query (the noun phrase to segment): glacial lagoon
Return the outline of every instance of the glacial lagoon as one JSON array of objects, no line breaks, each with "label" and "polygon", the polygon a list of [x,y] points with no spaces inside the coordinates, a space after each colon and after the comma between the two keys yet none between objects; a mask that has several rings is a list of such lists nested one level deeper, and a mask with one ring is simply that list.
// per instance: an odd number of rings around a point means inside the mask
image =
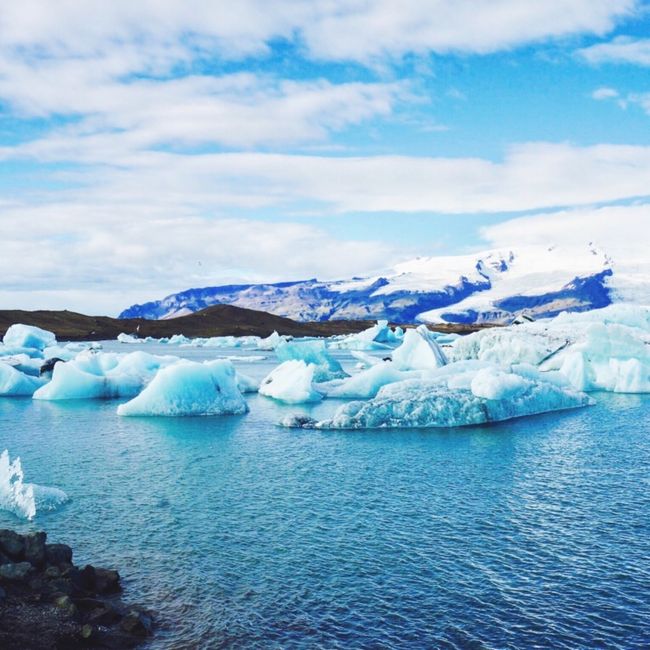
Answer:
[{"label": "glacial lagoon", "polygon": [[[41,511],[31,523],[0,510],[0,526],[22,531],[47,529],[50,541],[66,541],[74,547],[76,562],[120,567],[127,597],[157,611],[160,628],[146,647],[156,649],[239,647],[244,648],[606,648],[619,649],[648,648],[650,637],[650,396],[597,392],[594,406],[477,426],[438,429],[342,430],[288,429],[273,424],[297,412],[318,420],[330,417],[342,401],[332,398],[316,404],[285,405],[258,394],[247,394],[248,415],[171,418],[117,416],[118,400],[39,401],[28,398],[0,398],[1,444],[22,459],[26,480],[65,490],[71,501],[53,512]],[[202,360],[225,354],[257,357],[252,363],[233,362],[244,372],[260,380],[279,363],[272,352],[167,347],[150,344],[129,348]],[[347,369],[357,362],[347,351],[333,353]],[[126,351],[115,342],[105,342],[104,351]]]}]

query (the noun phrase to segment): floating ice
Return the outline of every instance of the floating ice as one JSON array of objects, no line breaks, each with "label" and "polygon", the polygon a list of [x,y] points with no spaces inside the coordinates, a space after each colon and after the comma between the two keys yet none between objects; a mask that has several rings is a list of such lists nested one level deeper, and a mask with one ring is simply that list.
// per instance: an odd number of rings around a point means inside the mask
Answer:
[{"label": "floating ice", "polygon": [[57,488],[48,487],[24,482],[24,475],[20,458],[11,461],[7,449],[0,454],[0,508],[11,512],[17,516],[31,520],[40,511],[54,510],[69,500],[65,492]]},{"label": "floating ice", "polygon": [[259,350],[269,351],[274,350],[284,341],[288,340],[288,337],[280,336],[276,330],[271,335],[265,338],[258,341],[257,346]]},{"label": "floating ice", "polygon": [[402,344],[392,352],[392,361],[396,368],[403,370],[429,370],[444,366],[447,362],[445,355],[433,335],[424,324],[415,329],[406,330]]},{"label": "floating ice", "polygon": [[473,425],[563,409],[585,406],[592,403],[588,396],[571,388],[566,379],[557,373],[541,373],[531,366],[522,365],[504,369],[478,362],[467,362],[458,364],[452,364],[431,373],[429,379],[412,379],[390,384],[380,389],[376,397],[369,401],[353,401],[342,405],[331,419],[318,422],[301,418],[286,418],[283,425],[332,429],[443,427]]},{"label": "floating ice", "polygon": [[541,370],[558,370],[569,379],[576,389],[588,391],[598,390],[639,393],[650,392],[650,308],[625,305],[613,305],[606,308],[583,313],[563,313],[553,319],[508,327],[485,330],[457,340],[449,354],[452,359],[479,359],[505,365],[518,362],[528,362],[539,366]]},{"label": "floating ice", "polygon": [[322,399],[322,394],[315,390],[313,384],[316,366],[312,364],[307,364],[301,360],[290,360],[284,362],[274,369],[262,382],[259,389],[259,393],[287,403],[294,404],[318,401]]},{"label": "floating ice", "polygon": [[586,391],[602,390],[623,393],[650,393],[650,336],[638,328],[615,324],[594,324],[589,326],[580,340],[572,345],[565,348],[542,364],[541,369],[556,369],[566,376],[576,388]]},{"label": "floating ice", "polygon": [[237,385],[237,377],[232,363],[222,360],[200,363],[183,360],[174,365],[161,369],[145,389],[132,400],[119,406],[117,410],[118,415],[127,416],[186,416],[242,414],[248,412],[248,406]]},{"label": "floating ice", "polygon": [[16,368],[0,360],[0,396],[31,396],[40,387],[46,382],[38,377],[25,374]]},{"label": "floating ice", "polygon": [[139,351],[127,354],[105,353],[94,353],[90,351],[79,354],[74,360],[54,365],[52,380],[34,393],[34,399],[53,400],[107,398],[130,397],[137,395],[152,378],[159,369],[178,362],[178,358],[171,356],[155,356]]},{"label": "floating ice", "polygon": [[281,362],[292,360],[301,360],[308,364],[312,364],[316,366],[314,373],[314,381],[319,382],[328,381],[333,379],[342,378],[347,376],[340,363],[336,360],[328,353],[325,342],[322,340],[282,342],[275,349],[276,355]]},{"label": "floating ice", "polygon": [[381,362],[339,383],[335,386],[329,389],[325,388],[328,397],[344,398],[351,399],[364,399],[374,397],[383,386],[400,381],[418,376],[418,372],[405,372],[398,369],[391,362]]},{"label": "floating ice", "polygon": [[120,333],[117,337],[117,341],[124,344],[135,344],[142,343],[145,341],[133,335],[124,333]]},{"label": "floating ice", "polygon": [[21,324],[13,324],[7,330],[3,338],[4,345],[8,347],[27,348],[33,348],[38,350],[42,350],[48,346],[52,346],[56,344],[56,337],[52,332],[33,326]]},{"label": "floating ice", "polygon": [[330,347],[336,349],[361,350],[386,349],[390,349],[391,344],[400,343],[403,333],[400,327],[394,331],[389,327],[387,320],[379,320],[377,324],[359,333],[345,336],[334,340],[330,343]]}]

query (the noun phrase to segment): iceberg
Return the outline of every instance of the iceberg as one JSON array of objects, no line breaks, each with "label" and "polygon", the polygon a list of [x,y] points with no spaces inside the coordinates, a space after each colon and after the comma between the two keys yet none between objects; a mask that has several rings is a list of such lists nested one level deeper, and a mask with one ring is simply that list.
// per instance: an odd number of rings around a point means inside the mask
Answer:
[{"label": "iceberg", "polygon": [[359,333],[345,336],[334,340],[330,343],[330,347],[334,349],[344,349],[361,351],[368,350],[391,349],[391,344],[395,344],[401,341],[403,333],[402,329],[397,327],[394,332],[388,325],[388,321],[384,320],[379,320],[377,324]]},{"label": "iceberg", "polygon": [[261,383],[259,393],[283,402],[291,404],[320,401],[323,396],[313,386],[314,377],[317,367],[312,364],[308,364],[301,360],[290,360],[282,363],[272,371]]},{"label": "iceberg", "polygon": [[428,378],[410,379],[387,385],[380,389],[376,397],[368,401],[352,401],[341,406],[331,419],[319,421],[294,416],[285,419],[281,424],[285,426],[309,428],[334,429],[408,428],[421,427],[449,427],[481,424],[552,411],[586,406],[593,403],[586,394],[576,391],[563,376],[555,372],[541,373],[530,365],[516,365],[506,369],[479,362],[466,362],[458,364],[451,364],[429,374]]},{"label": "iceberg", "polygon": [[117,337],[117,341],[124,344],[133,344],[144,343],[145,341],[133,335],[128,334],[124,333],[120,333]]},{"label": "iceberg", "polygon": [[8,347],[25,348],[30,348],[38,350],[42,350],[47,347],[56,345],[56,337],[52,332],[33,326],[21,324],[13,324],[7,330],[3,338],[4,345]]},{"label": "iceberg", "polygon": [[29,375],[6,363],[3,363],[0,359],[0,396],[32,396],[34,392],[44,384],[46,380],[33,376]]},{"label": "iceberg", "polygon": [[447,365],[447,358],[437,342],[435,337],[424,324],[414,329],[407,330],[404,336],[402,344],[392,352],[392,361],[396,368],[403,370],[431,370]]},{"label": "iceberg", "polygon": [[73,361],[57,363],[54,367],[51,381],[40,388],[33,395],[33,399],[52,400],[109,398],[131,397],[137,395],[153,377],[159,369],[178,362],[178,357],[170,356],[156,356],[139,351],[126,354],[100,353],[89,351],[80,353]]},{"label": "iceberg", "polygon": [[221,360],[202,363],[183,360],[174,365],[161,369],[141,393],[128,402],[119,406],[116,413],[122,416],[185,416],[243,414],[248,411],[248,406],[237,385],[237,376],[232,362]]},{"label": "iceberg", "polygon": [[0,508],[9,511],[19,517],[31,520],[36,516],[37,512],[42,511],[54,510],[69,500],[68,496],[60,489],[24,482],[24,475],[20,458],[11,461],[8,451],[4,450],[0,455]]},{"label": "iceberg", "polygon": [[281,362],[293,360],[301,360],[308,364],[316,366],[314,373],[314,381],[320,382],[347,377],[347,373],[343,369],[341,364],[328,353],[325,342],[321,340],[282,342],[275,349],[276,355]]},{"label": "iceberg", "polygon": [[271,351],[276,349],[280,344],[288,339],[288,337],[280,336],[276,330],[270,335],[263,339],[258,340],[257,345],[257,349],[265,351]]},{"label": "iceberg", "polygon": [[416,377],[422,373],[402,371],[389,362],[380,362],[330,388],[326,386],[318,385],[319,390],[324,389],[328,397],[351,399],[365,399],[374,397],[383,386]]}]

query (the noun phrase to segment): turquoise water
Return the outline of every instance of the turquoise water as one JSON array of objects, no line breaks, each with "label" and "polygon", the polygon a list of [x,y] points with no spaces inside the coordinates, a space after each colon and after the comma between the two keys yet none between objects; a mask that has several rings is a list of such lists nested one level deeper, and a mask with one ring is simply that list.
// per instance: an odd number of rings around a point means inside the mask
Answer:
[{"label": "turquoise water", "polygon": [[[280,406],[262,396],[252,395],[247,416],[177,419],[116,417],[116,402],[94,401],[51,403],[19,399],[0,399],[0,446],[22,458],[27,480],[63,488],[73,499],[64,509],[38,516],[32,525],[0,511],[0,527],[47,530],[51,540],[73,544],[77,562],[120,567],[128,600],[144,603],[158,612],[161,628],[149,648],[571,648],[648,648],[650,642],[650,396],[598,395],[596,407],[465,429],[332,432],[281,429],[272,425],[285,414],[310,409]],[[258,377],[275,364],[271,360],[239,368]],[[328,414],[337,403],[328,401],[314,408],[318,416]],[[211,356],[202,351],[190,350],[195,357]]]}]

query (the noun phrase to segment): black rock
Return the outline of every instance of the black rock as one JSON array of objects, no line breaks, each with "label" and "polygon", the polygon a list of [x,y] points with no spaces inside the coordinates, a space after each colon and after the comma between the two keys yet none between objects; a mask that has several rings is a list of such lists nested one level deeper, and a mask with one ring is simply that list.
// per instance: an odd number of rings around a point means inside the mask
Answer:
[{"label": "black rock", "polygon": [[24,559],[29,562],[34,566],[38,568],[44,566],[46,558],[46,533],[42,532],[35,532],[24,536]]},{"label": "black rock", "polygon": [[73,553],[71,547],[65,544],[45,544],[45,556],[47,564],[52,565],[70,564],[72,561],[72,557]]},{"label": "black rock", "polygon": [[19,562],[0,565],[0,578],[16,582],[25,582],[33,572],[35,568],[28,562]]},{"label": "black rock", "polygon": [[121,592],[120,577],[117,571],[104,569],[100,568],[96,568],[95,571],[94,585],[95,589],[98,594],[109,594]]},{"label": "black rock", "polygon": [[136,610],[132,610],[124,617],[120,623],[121,630],[133,635],[144,637],[149,635],[151,631],[151,619],[145,614]]},{"label": "black rock", "polygon": [[5,529],[0,529],[0,551],[14,559],[22,559],[24,548],[24,542],[23,537],[11,530]]},{"label": "black rock", "polygon": [[59,362],[63,362],[63,360],[59,358],[50,358],[45,361],[41,366],[39,372],[40,376],[51,376],[55,365]]}]

